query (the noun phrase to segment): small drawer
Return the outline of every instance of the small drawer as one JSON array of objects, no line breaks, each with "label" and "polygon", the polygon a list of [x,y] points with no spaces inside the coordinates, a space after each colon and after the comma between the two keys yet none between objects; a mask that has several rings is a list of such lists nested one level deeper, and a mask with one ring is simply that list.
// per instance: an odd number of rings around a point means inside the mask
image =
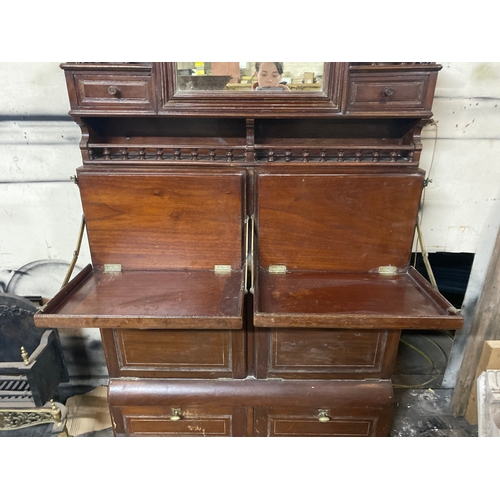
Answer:
[{"label": "small drawer", "polygon": [[387,379],[391,377],[400,335],[400,330],[301,329],[276,328],[278,329],[259,329],[257,336],[258,369],[259,377],[268,378],[302,379],[306,378],[325,379],[357,379],[374,378]]},{"label": "small drawer", "polygon": [[354,75],[350,80],[347,111],[388,111],[396,109],[408,109],[423,110],[430,109],[430,103],[427,102],[429,75],[425,74],[419,75],[400,75],[391,76],[370,74],[369,76],[365,75]]},{"label": "small drawer", "polygon": [[119,75],[87,75],[78,73],[73,76],[76,94],[77,106],[83,108],[91,108],[93,107],[115,109],[153,109],[154,105],[154,95],[151,76]]},{"label": "small drawer", "polygon": [[162,436],[183,437],[187,436],[214,437],[227,437],[239,435],[246,430],[246,413],[230,407],[203,407],[180,405],[164,406],[150,406],[145,407],[135,406],[130,406],[118,408],[111,406],[111,411],[116,427],[116,435],[129,436]]},{"label": "small drawer", "polygon": [[255,436],[270,437],[354,437],[387,436],[392,412],[387,408],[382,409],[374,408],[362,408],[340,411],[334,407],[314,408],[309,409],[288,407],[270,409],[264,408],[255,409]]},{"label": "small drawer", "polygon": [[111,377],[138,377],[215,378],[245,378],[245,332],[241,330],[170,330],[104,329],[100,331]]}]

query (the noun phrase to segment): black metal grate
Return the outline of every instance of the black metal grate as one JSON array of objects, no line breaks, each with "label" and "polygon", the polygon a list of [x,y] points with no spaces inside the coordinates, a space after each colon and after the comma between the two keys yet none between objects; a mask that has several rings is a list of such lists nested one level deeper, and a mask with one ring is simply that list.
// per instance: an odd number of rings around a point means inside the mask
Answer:
[{"label": "black metal grate", "polygon": [[6,404],[17,403],[33,403],[34,401],[32,393],[26,376],[18,376],[0,375],[0,407]]}]

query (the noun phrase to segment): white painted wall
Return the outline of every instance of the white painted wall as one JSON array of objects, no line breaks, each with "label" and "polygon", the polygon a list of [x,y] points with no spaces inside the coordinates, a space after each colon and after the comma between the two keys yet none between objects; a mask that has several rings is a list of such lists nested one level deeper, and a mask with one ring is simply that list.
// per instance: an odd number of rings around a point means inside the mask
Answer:
[{"label": "white painted wall", "polygon": [[[435,126],[426,127],[423,136],[424,147],[422,165],[429,173],[433,181],[426,190],[423,218],[424,238],[428,251],[467,252],[476,253],[480,238],[491,213],[500,211],[500,63],[441,63],[444,67],[439,74],[433,108],[434,119],[437,124],[437,141],[435,141]],[[434,163],[430,167],[435,143]]]},{"label": "white painted wall", "polygon": [[[80,130],[67,115],[69,104],[63,72],[57,63],[0,63],[0,290],[27,295],[41,295],[48,299],[56,292],[64,277],[65,265],[70,263],[76,242],[82,213],[78,189],[70,179],[81,162],[79,147]],[[432,182],[426,190],[422,224],[425,243],[429,252],[471,252],[478,254],[473,270],[472,289],[467,292],[471,315],[480,290],[491,251],[488,246],[497,230],[500,211],[500,63],[445,63],[439,75],[434,106],[435,125],[424,129],[422,167],[428,171]],[[106,377],[106,372],[97,330],[59,330],[72,377]],[[80,267],[91,261],[86,239],[82,246],[79,262]],[[460,351],[455,356],[454,370],[458,369],[460,357]],[[29,274],[13,273],[28,265]],[[47,271],[51,265],[50,280]]]},{"label": "white painted wall", "polygon": [[[0,63],[0,291],[23,295],[41,296],[49,300],[61,286],[76,246],[82,212],[78,189],[71,179],[81,162],[79,147],[80,129],[68,115],[69,106],[64,75],[58,63]],[[95,385],[106,383],[107,373],[98,329],[59,329],[61,341],[72,384],[86,384]],[[91,260],[86,238],[82,245],[77,271]]]}]

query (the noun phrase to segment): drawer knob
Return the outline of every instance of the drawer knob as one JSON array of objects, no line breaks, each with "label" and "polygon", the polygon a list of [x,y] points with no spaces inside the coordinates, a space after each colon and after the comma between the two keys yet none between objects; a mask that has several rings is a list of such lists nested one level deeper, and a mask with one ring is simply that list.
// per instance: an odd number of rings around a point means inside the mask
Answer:
[{"label": "drawer knob", "polygon": [[179,421],[181,418],[180,413],[180,409],[174,408],[172,408],[172,415],[170,416],[170,420],[173,421]]},{"label": "drawer knob", "polygon": [[390,87],[386,87],[383,92],[383,94],[385,97],[389,97],[393,96],[394,92],[394,89]]},{"label": "drawer knob", "polygon": [[108,89],[108,93],[111,95],[116,95],[118,92],[118,88],[115,86],[109,86]]},{"label": "drawer knob", "polygon": [[328,415],[328,411],[326,410],[320,410],[318,416],[318,420],[323,423],[330,421],[331,419]]}]

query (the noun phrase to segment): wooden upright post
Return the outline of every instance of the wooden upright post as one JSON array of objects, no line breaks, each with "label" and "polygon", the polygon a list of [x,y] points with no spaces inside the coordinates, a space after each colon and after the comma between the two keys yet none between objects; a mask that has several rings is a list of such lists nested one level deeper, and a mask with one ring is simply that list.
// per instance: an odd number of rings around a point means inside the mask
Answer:
[{"label": "wooden upright post", "polygon": [[455,416],[464,416],[471,392],[476,380],[476,372],[485,341],[492,340],[500,340],[500,232],[499,230],[496,240],[479,300],[461,366],[459,371],[451,405],[451,410]]}]

